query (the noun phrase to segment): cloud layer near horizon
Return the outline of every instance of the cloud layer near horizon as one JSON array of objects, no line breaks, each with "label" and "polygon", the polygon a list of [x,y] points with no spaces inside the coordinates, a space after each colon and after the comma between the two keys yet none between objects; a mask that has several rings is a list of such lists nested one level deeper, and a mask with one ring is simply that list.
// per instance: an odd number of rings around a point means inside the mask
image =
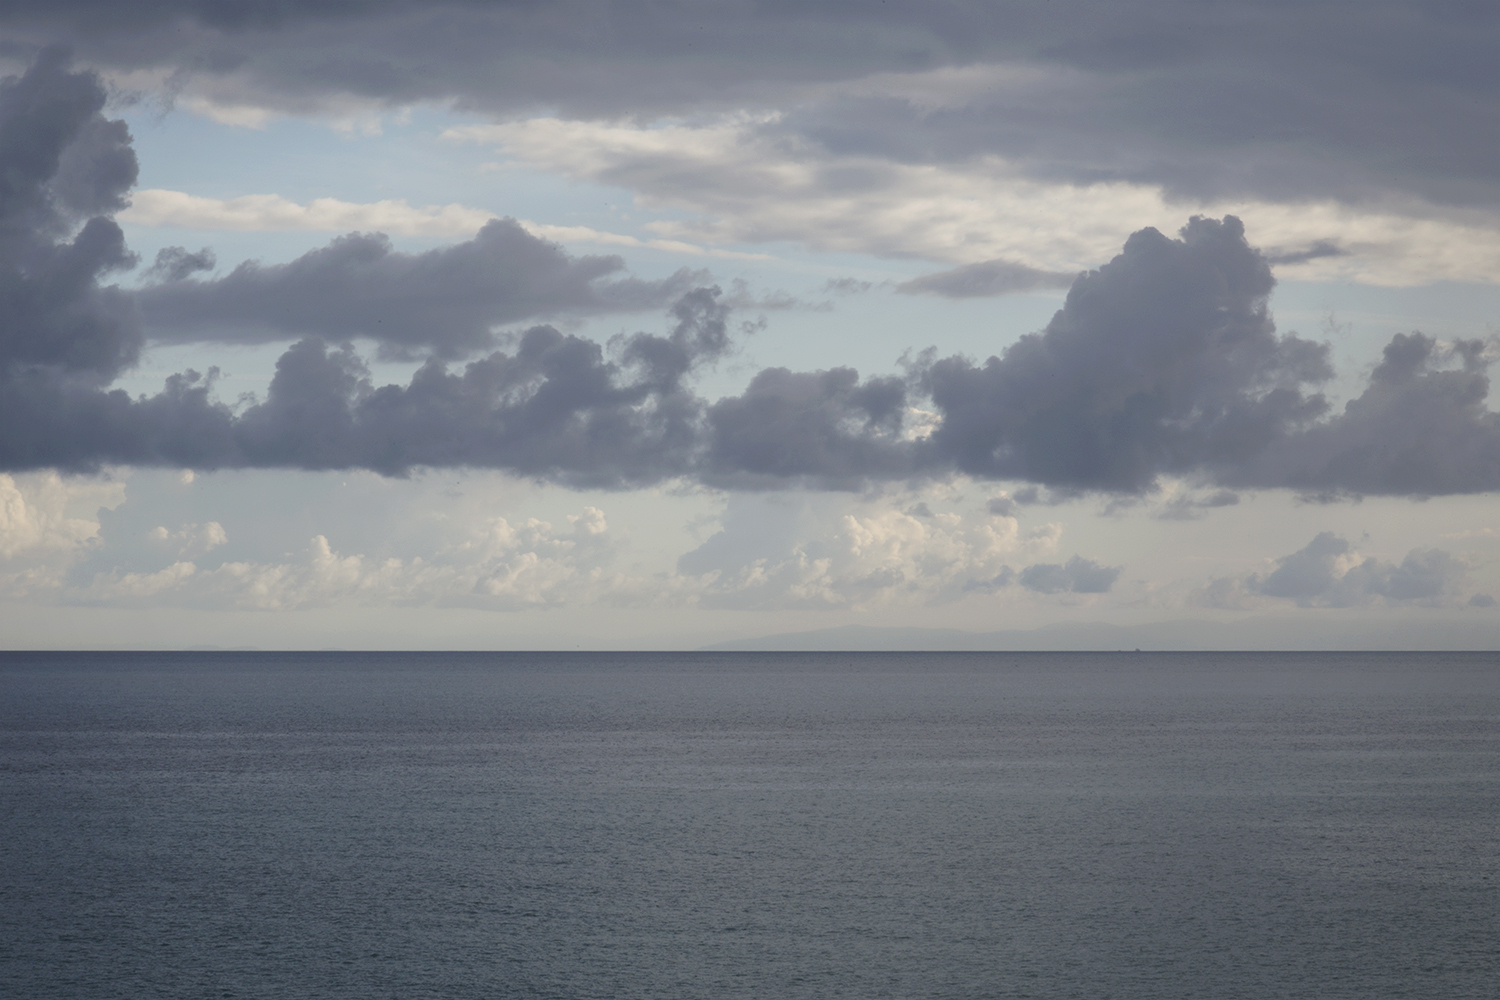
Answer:
[{"label": "cloud layer near horizon", "polygon": [[[715,486],[844,488],[954,474],[1034,482],[1058,490],[1140,494],[1166,474],[1234,486],[1421,496],[1500,489],[1500,416],[1487,409],[1487,345],[1474,340],[1442,345],[1418,333],[1395,337],[1364,393],[1335,415],[1317,388],[1332,375],[1327,346],[1276,332],[1266,305],[1273,282],[1267,258],[1249,245],[1238,219],[1193,219],[1175,240],[1149,228],[1133,235],[1112,262],[1077,278],[1052,322],[988,360],[923,357],[902,377],[861,378],[851,367],[815,372],[761,370],[741,395],[709,402],[691,390],[691,375],[731,350],[729,310],[719,293],[688,272],[656,284],[612,277],[621,265],[609,257],[573,258],[508,221],[489,222],[474,240],[422,254],[399,254],[379,237],[351,234],[284,266],[242,265],[219,280],[193,278],[201,261],[185,252],[158,262],[158,281],[135,293],[102,282],[136,263],[110,215],[122,208],[137,175],[126,129],[103,118],[104,88],[54,50],[0,88],[0,276],[8,312],[0,329],[0,469],[92,468],[104,463],[226,467],[365,468],[392,475],[427,466],[483,466],[567,484],[622,487],[682,476]],[[212,372],[174,375],[160,395],[133,399],[108,385],[136,362],[145,343],[297,340],[279,359],[266,399],[237,411],[214,399]],[[631,310],[670,304],[670,333],[639,333],[604,346],[541,324],[494,351],[496,326],[551,313]],[[385,354],[428,358],[408,385],[375,386],[350,339],[358,337]]]},{"label": "cloud layer near horizon", "polygon": [[[1440,548],[1412,549],[1399,564],[1356,553],[1347,540],[1330,531],[1320,532],[1305,548],[1275,560],[1275,569],[1265,574],[1251,574],[1240,579],[1222,578],[1214,581],[1195,595],[1201,605],[1225,608],[1242,608],[1247,599],[1260,597],[1291,601],[1302,607],[1351,607],[1380,603],[1395,605],[1415,603],[1434,605],[1452,600],[1468,569],[1463,560]],[[1473,594],[1468,606],[1483,608],[1494,605],[1490,594]]]},{"label": "cloud layer near horizon", "polygon": [[[1014,609],[1048,599],[1095,607],[1113,590],[1127,600],[1150,599],[1142,579],[1122,579],[1122,568],[1063,552],[1060,522],[1022,524],[941,484],[919,494],[932,502],[893,502],[892,494],[853,501],[799,493],[730,496],[717,519],[718,530],[669,564],[674,550],[653,549],[654,559],[643,565],[631,547],[629,517],[581,502],[538,517],[481,504],[482,516],[405,519],[391,532],[359,540],[347,525],[351,485],[365,505],[387,490],[370,475],[353,484],[324,476],[329,491],[312,502],[328,533],[294,516],[278,522],[270,545],[255,511],[217,503],[222,523],[193,508],[205,477],[129,473],[109,479],[36,472],[0,476],[0,596],[45,596],[64,605],[282,610],[342,606],[422,606],[517,611],[577,604],[635,608],[820,611],[955,605],[979,595]],[[1215,579],[1185,595],[1190,605],[1240,611],[1281,607],[1489,609],[1495,601],[1473,577],[1484,577],[1485,554],[1427,546],[1376,557],[1328,530],[1294,553],[1249,561],[1258,569]],[[435,495],[418,504],[430,514]]]},{"label": "cloud layer near horizon", "polygon": [[[221,507],[223,521],[173,516],[173,504],[189,504],[202,479],[189,475],[101,479],[36,472],[0,475],[0,596],[48,594],[64,604],[78,606],[294,609],[346,605],[461,607],[505,611],[556,607],[579,602],[614,606],[752,610],[831,610],[907,604],[946,605],[1007,589],[1012,602],[1069,593],[1083,603],[1111,590],[1121,571],[1075,555],[1063,565],[1036,561],[1056,555],[1063,528],[1053,521],[1022,531],[1016,518],[939,502],[936,513],[923,502],[902,513],[880,498],[849,506],[805,493],[731,500],[716,532],[667,568],[663,558],[644,568],[630,553],[629,531],[612,527],[603,510],[589,504],[549,518],[496,516],[491,508],[478,518],[431,517],[414,551],[410,536],[392,548],[390,533],[350,545],[347,524],[334,524],[330,535],[297,536],[298,528],[279,521],[275,546],[257,551],[258,521],[247,533],[246,512]],[[93,517],[68,516],[69,508],[95,506]],[[355,486],[369,502],[370,480]]]}]

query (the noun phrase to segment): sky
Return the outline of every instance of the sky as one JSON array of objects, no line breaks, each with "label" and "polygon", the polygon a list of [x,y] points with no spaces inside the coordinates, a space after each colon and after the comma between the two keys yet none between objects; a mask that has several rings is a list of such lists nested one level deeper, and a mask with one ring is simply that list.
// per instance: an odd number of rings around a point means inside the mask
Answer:
[{"label": "sky", "polygon": [[992,630],[1217,622],[1270,648],[1326,644],[1500,646],[1500,417],[1488,373],[1500,353],[1500,9],[1489,3],[844,2],[442,2],[402,0],[11,0],[0,21],[0,643],[10,648],[690,648],[744,637],[853,625]]}]

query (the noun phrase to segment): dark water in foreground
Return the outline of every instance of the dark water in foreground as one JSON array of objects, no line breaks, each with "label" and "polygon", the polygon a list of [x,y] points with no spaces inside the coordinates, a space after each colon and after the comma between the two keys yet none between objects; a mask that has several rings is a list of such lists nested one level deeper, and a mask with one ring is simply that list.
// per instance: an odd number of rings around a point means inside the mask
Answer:
[{"label": "dark water in foreground", "polygon": [[1490,998],[1500,982],[1500,658],[1493,654],[557,654],[0,654],[0,997],[180,997],[676,997]]}]

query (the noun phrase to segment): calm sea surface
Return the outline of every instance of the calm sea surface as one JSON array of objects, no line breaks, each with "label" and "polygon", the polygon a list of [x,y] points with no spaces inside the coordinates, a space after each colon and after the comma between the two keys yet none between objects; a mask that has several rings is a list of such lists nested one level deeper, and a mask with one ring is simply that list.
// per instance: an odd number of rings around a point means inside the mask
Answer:
[{"label": "calm sea surface", "polygon": [[1485,654],[0,654],[0,997],[470,998],[970,997],[1185,998],[1495,998],[1500,986],[1500,655]]}]

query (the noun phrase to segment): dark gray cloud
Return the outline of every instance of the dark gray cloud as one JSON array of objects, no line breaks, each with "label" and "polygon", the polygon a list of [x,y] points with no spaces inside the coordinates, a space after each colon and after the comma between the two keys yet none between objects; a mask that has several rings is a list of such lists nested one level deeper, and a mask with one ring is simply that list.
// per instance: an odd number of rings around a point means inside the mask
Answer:
[{"label": "dark gray cloud", "polygon": [[919,474],[918,454],[901,436],[907,403],[907,390],[901,378],[874,378],[861,382],[855,369],[843,368],[808,373],[773,367],[757,373],[742,395],[719,400],[707,410],[707,448],[703,473],[711,483],[742,488],[773,488],[796,482],[822,488],[859,488],[872,480],[898,479]]},{"label": "dark gray cloud", "polygon": [[1018,573],[1008,566],[990,580],[969,580],[963,588],[965,592],[992,593],[1017,583],[1025,589],[1038,593],[1050,595],[1066,593],[1091,594],[1110,592],[1124,567],[1108,567],[1086,558],[1075,555],[1063,564],[1034,564],[1026,567]]},{"label": "dark gray cloud", "polygon": [[1346,256],[1350,252],[1331,240],[1321,240],[1301,249],[1270,251],[1266,253],[1267,262],[1272,265],[1295,264],[1325,258]]},{"label": "dark gray cloud", "polygon": [[25,74],[0,81],[0,468],[91,468],[103,461],[157,463],[223,456],[229,441],[230,413],[209,399],[211,380],[192,372],[172,377],[163,392],[151,400],[135,400],[104,387],[137,362],[144,340],[133,296],[101,280],[137,264],[109,213],[122,208],[138,172],[126,127],[101,117],[106,94],[95,76],[70,71],[65,51],[42,52]]},{"label": "dark gray cloud", "polygon": [[266,399],[237,415],[212,399],[214,373],[174,375],[163,393],[133,400],[121,391],[104,392],[64,380],[24,375],[10,379],[0,400],[0,469],[51,466],[88,469],[104,462],[177,465],[205,469],[246,466],[315,469],[363,468],[398,476],[417,466],[490,467],[578,486],[623,487],[691,473],[698,455],[703,403],[681,384],[686,372],[713,355],[716,298],[709,292],[679,303],[679,327],[668,337],[639,334],[629,340],[622,361],[608,360],[599,344],[539,325],[523,334],[514,353],[496,352],[454,371],[438,359],[430,359],[406,386],[373,386],[363,360],[351,349],[313,340],[300,341],[281,356]]},{"label": "dark gray cloud", "polygon": [[431,352],[450,359],[494,346],[496,326],[542,316],[664,307],[706,276],[686,269],[660,282],[626,278],[604,283],[600,279],[623,270],[624,262],[617,256],[572,257],[556,245],[532,236],[511,218],[488,222],[471,241],[420,253],[397,252],[384,234],[351,233],[283,265],[246,262],[218,280],[184,280],[192,271],[165,273],[166,282],[142,290],[137,299],[153,339],[165,342],[272,342],[311,336],[340,340],[367,338],[377,341],[385,353],[397,356]]},{"label": "dark gray cloud", "polygon": [[1024,588],[1043,594],[1072,593],[1104,593],[1109,591],[1122,571],[1122,567],[1105,567],[1091,560],[1075,555],[1065,564],[1036,564],[1025,568],[1017,575],[1017,580]]},{"label": "dark gray cloud", "polygon": [[987,297],[1046,288],[1069,287],[1077,274],[1044,271],[1011,261],[997,259],[966,265],[916,278],[897,285],[896,291],[909,294],[931,294],[951,298]]},{"label": "dark gray cloud", "polygon": [[937,361],[926,371],[925,386],[943,419],[927,443],[967,473],[990,478],[1020,479],[1068,488],[1138,492],[1150,488],[1159,474],[1244,462],[1326,409],[1322,397],[1303,390],[1331,376],[1326,347],[1291,336],[1277,336],[1265,303],[1274,283],[1264,258],[1248,245],[1237,219],[1191,221],[1177,241],[1149,229],[1134,234],[1111,263],[1076,279],[1063,307],[1042,332],[1026,335],[1002,354],[978,365],[958,356]]},{"label": "dark gray cloud", "polygon": [[987,504],[987,511],[995,516],[1010,517],[1017,516],[1021,505],[1014,499],[1008,496],[1001,496],[990,499]]},{"label": "dark gray cloud", "polygon": [[[769,129],[840,152],[869,153],[911,162],[944,162],[997,153],[1034,175],[1084,182],[1115,179],[1164,184],[1174,194],[1367,198],[1398,191],[1450,204],[1500,204],[1500,151],[1490,139],[1500,130],[1500,65],[1492,58],[1500,8],[1477,0],[1373,0],[1358,4],[1298,4],[1274,0],[1164,6],[1154,0],[1085,0],[1064,4],[1012,4],[1000,16],[982,0],[904,0],[874,5],[853,0],[635,3],[595,0],[564,4],[500,4],[463,0],[337,0],[292,4],[274,0],[161,0],[124,4],[101,0],[10,0],[3,23],[18,46],[67,41],[100,67],[161,70],[232,99],[301,111],[351,96],[394,103],[441,99],[500,116],[545,109],[576,116],[681,115],[703,110],[793,107]],[[944,99],[942,83],[915,96],[868,87],[829,87],[877,74],[962,69],[998,62],[1027,68]]]},{"label": "dark gray cloud", "polygon": [[1218,5],[1163,5],[1138,2],[1041,5],[980,22],[988,4],[945,5],[923,17],[915,3],[902,6],[906,16],[938,30],[959,20],[974,35],[965,43],[947,37],[939,58],[959,67],[990,60],[1013,60],[1030,70],[960,99],[935,102],[894,93],[850,93],[802,105],[767,129],[819,143],[831,152],[877,156],[915,163],[955,162],[995,153],[1032,175],[1083,183],[1112,179],[1161,185],[1175,195],[1212,198],[1246,195],[1274,198],[1336,197],[1357,202],[1397,190],[1442,203],[1496,205],[1499,153],[1479,138],[1500,126],[1500,111],[1491,98],[1500,85],[1500,74],[1486,52],[1500,25],[1500,11],[1479,3],[1376,2],[1358,5],[1292,5],[1275,0]]},{"label": "dark gray cloud", "polygon": [[[317,469],[362,467],[397,475],[415,466],[485,466],[581,485],[626,486],[688,473],[695,458],[701,402],[681,385],[681,378],[700,354],[701,316],[688,316],[679,327],[691,328],[685,336],[631,338],[624,363],[607,361],[599,344],[542,326],[526,331],[513,354],[497,352],[454,371],[433,358],[404,386],[373,387],[359,358],[347,349],[334,350],[315,340],[298,343],[281,358],[266,401],[247,410],[235,423],[236,440],[246,464]],[[713,296],[705,296],[696,306],[712,310]]]},{"label": "dark gray cloud", "polygon": [[102,119],[104,96],[96,81],[68,71],[66,54],[54,50],[43,53],[24,76],[0,80],[0,363],[7,372],[33,368],[60,375],[106,382],[136,360],[143,341],[131,302],[122,292],[100,286],[100,278],[135,265],[118,225],[101,213],[121,208],[138,172],[125,127]]},{"label": "dark gray cloud", "polygon": [[[1429,495],[1500,490],[1500,416],[1487,409],[1489,345],[1467,340],[1445,345],[1416,332],[1393,337],[1363,393],[1334,415],[1315,388],[1331,375],[1326,346],[1277,332],[1265,305],[1274,282],[1267,259],[1248,244],[1238,219],[1192,219],[1177,239],[1142,229],[1110,263],[1077,278],[1052,321],[988,360],[921,355],[901,377],[861,378],[854,369],[759,371],[742,393],[710,403],[691,388],[692,374],[731,352],[730,303],[765,303],[740,288],[727,297],[686,271],[659,283],[616,277],[613,257],[572,258],[507,221],[490,223],[474,240],[422,254],[397,254],[381,237],[352,234],[283,266],[243,265],[216,281],[195,278],[212,256],[170,247],[152,267],[161,282],[132,293],[102,281],[135,263],[109,213],[120,207],[136,176],[128,131],[100,116],[105,91],[94,75],[69,71],[64,54],[47,52],[23,76],[0,82],[0,469],[96,467],[107,462],[215,467],[367,468],[394,475],[425,466],[482,466],[575,484],[626,486],[682,476],[729,488],[847,488],[960,473],[1035,483],[1052,499],[1093,491],[1140,497],[1167,474],[1225,491],[1190,501],[1193,510],[1232,502],[1230,488],[1290,488],[1308,496]],[[107,386],[135,363],[148,335],[158,341],[300,340],[283,355],[266,398],[237,412],[216,400],[213,370],[174,375],[159,395],[133,398]],[[492,327],[541,311],[639,308],[667,306],[671,331],[615,337],[607,346],[537,325],[493,351]],[[408,385],[376,386],[351,341],[369,336],[385,351],[428,355]],[[938,415],[936,427],[910,421],[913,406]],[[1033,503],[1042,491],[1020,489],[1013,500]]]},{"label": "dark gray cloud", "polygon": [[978,593],[989,594],[1008,587],[1015,583],[1017,575],[1013,568],[1006,566],[992,578],[982,580],[972,579],[966,582],[962,589],[964,593]]},{"label": "dark gray cloud", "polygon": [[[1364,393],[1332,417],[1318,386],[1332,376],[1327,346],[1276,331],[1266,303],[1274,282],[1267,259],[1248,244],[1238,219],[1193,219],[1175,240],[1149,229],[1132,235],[1118,257],[1076,280],[1051,323],[979,365],[966,357],[921,358],[904,381],[877,378],[861,383],[851,368],[811,374],[772,368],[757,375],[744,394],[710,407],[709,472],[737,485],[794,480],[829,486],[960,471],[982,478],[1030,481],[1064,498],[1091,490],[1138,496],[1153,489],[1162,475],[1186,476],[1228,487],[1291,488],[1303,494],[1345,498],[1368,494],[1420,496],[1500,490],[1500,415],[1486,409],[1489,355],[1483,341],[1461,341],[1445,347],[1418,333],[1394,336]],[[906,411],[913,404],[933,408],[942,420],[926,438],[908,434]],[[1238,501],[1231,489],[1168,507],[1178,517]]]},{"label": "dark gray cloud", "polygon": [[1398,333],[1387,346],[1366,390],[1335,417],[1277,442],[1253,462],[1225,474],[1229,477],[1291,487],[1306,493],[1432,495],[1484,492],[1500,489],[1500,415],[1485,407],[1490,386],[1485,341],[1460,340],[1443,348],[1431,336]]},{"label": "dark gray cloud", "polygon": [[1331,532],[1322,532],[1303,549],[1277,560],[1277,568],[1265,576],[1251,576],[1246,583],[1247,590],[1261,595],[1292,600],[1302,606],[1356,606],[1380,599],[1400,602],[1437,601],[1450,592],[1463,576],[1466,568],[1458,559],[1442,549],[1413,549],[1399,565],[1371,557],[1353,561],[1349,542]]},{"label": "dark gray cloud", "polygon": [[[682,385],[687,374],[730,349],[726,310],[717,288],[690,289],[687,272],[665,282],[591,283],[620,265],[612,258],[573,259],[508,222],[490,224],[474,241],[424,255],[397,255],[378,238],[351,236],[278,269],[245,265],[218,282],[187,277],[210,264],[208,255],[169,248],[153,268],[166,282],[135,294],[100,284],[104,275],[135,265],[116,223],[92,212],[119,209],[136,175],[127,131],[99,116],[106,97],[97,77],[68,70],[65,53],[42,55],[26,74],[0,86],[0,468],[93,468],[105,462],[216,467],[369,468],[398,475],[415,465],[480,465],[579,483],[622,485],[684,474],[698,455],[703,403]],[[390,346],[431,349],[436,355],[407,386],[374,387],[354,349],[305,338],[282,355],[266,399],[237,415],[214,398],[215,371],[174,375],[157,396],[133,398],[106,386],[136,361],[144,341],[139,313],[148,314],[153,336],[172,324],[201,330],[190,339],[232,340],[257,327],[348,336],[369,335]],[[514,352],[494,352],[452,373],[440,356],[489,344],[488,325],[565,302],[636,309],[660,297],[677,286],[670,334],[620,337],[615,361],[596,343],[537,326],[523,334]]]},{"label": "dark gray cloud", "polygon": [[1191,520],[1201,518],[1204,511],[1223,507],[1239,505],[1240,501],[1239,495],[1229,490],[1222,489],[1205,496],[1183,494],[1173,497],[1155,514],[1158,518],[1169,520]]},{"label": "dark gray cloud", "polygon": [[828,279],[822,289],[826,293],[844,296],[860,294],[867,292],[874,286],[872,282],[860,280],[850,277],[844,277],[833,279]]},{"label": "dark gray cloud", "polygon": [[202,271],[212,271],[217,265],[217,259],[211,248],[203,248],[196,252],[188,252],[185,247],[174,246],[161,249],[146,274],[147,278],[167,282],[176,282]]},{"label": "dark gray cloud", "polygon": [[599,344],[540,325],[523,333],[513,353],[496,352],[453,371],[440,359],[430,359],[405,386],[373,386],[361,358],[348,347],[335,349],[316,339],[299,342],[281,357],[266,400],[246,410],[233,424],[231,464],[319,469],[363,468],[400,475],[417,466],[484,466],[581,486],[629,486],[689,473],[696,458],[703,404],[682,382],[695,367],[715,360],[728,350],[727,312],[714,288],[691,291],[672,306],[675,326],[669,335],[635,334],[619,342],[619,361],[608,360]]}]

